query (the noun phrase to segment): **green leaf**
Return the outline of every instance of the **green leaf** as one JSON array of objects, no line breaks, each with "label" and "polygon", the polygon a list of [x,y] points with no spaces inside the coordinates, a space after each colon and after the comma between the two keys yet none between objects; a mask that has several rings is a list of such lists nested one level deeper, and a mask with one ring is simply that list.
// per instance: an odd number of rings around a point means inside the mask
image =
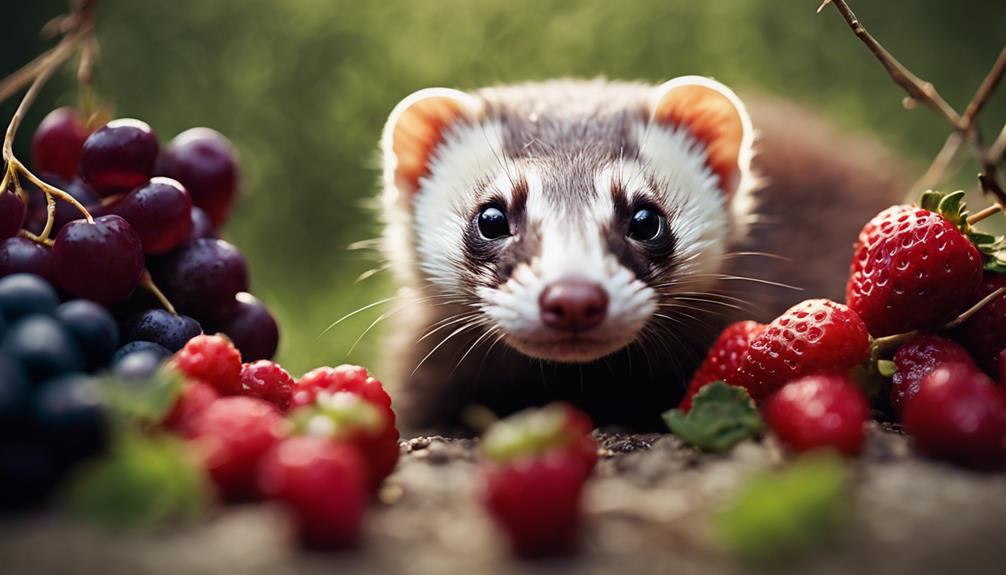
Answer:
[{"label": "green leaf", "polygon": [[897,367],[894,361],[888,360],[879,360],[877,363],[877,369],[880,375],[884,377],[889,378],[893,376],[897,371]]},{"label": "green leaf", "polygon": [[962,189],[954,192],[947,194],[941,199],[938,205],[937,211],[946,218],[957,225],[964,223],[964,210],[966,207],[964,200],[966,194]]},{"label": "green leaf", "polygon": [[989,245],[994,245],[1003,241],[1006,237],[1002,236],[996,236],[976,231],[971,231],[968,235],[969,239],[978,246]]},{"label": "green leaf", "polygon": [[937,212],[939,207],[940,202],[943,198],[944,194],[940,192],[932,190],[928,190],[921,195],[919,202],[920,207],[929,211]]},{"label": "green leaf", "polygon": [[64,497],[64,504],[74,516],[110,529],[138,529],[155,527],[168,522],[193,522],[201,518],[210,504],[212,491],[205,473],[190,447],[178,439],[165,435],[146,437],[130,433],[120,438],[111,452],[101,459],[86,465],[75,475]]},{"label": "green leaf", "polygon": [[174,405],[184,383],[184,376],[169,368],[163,368],[148,379],[126,381],[109,376],[98,379],[102,389],[104,400],[112,412],[127,423],[156,424],[162,421]]},{"label": "green leaf", "polygon": [[720,380],[704,386],[693,398],[692,408],[686,413],[676,409],[664,413],[663,418],[673,434],[689,444],[708,452],[723,452],[744,439],[758,435],[764,430],[764,424],[753,402],[745,389],[728,385]]},{"label": "green leaf", "polygon": [[725,509],[714,518],[714,535],[721,546],[749,559],[766,560],[799,554],[820,545],[832,534],[845,518],[848,506],[846,496],[850,481],[850,475],[841,457],[833,452],[810,452],[782,471],[758,473],[749,478]]}]

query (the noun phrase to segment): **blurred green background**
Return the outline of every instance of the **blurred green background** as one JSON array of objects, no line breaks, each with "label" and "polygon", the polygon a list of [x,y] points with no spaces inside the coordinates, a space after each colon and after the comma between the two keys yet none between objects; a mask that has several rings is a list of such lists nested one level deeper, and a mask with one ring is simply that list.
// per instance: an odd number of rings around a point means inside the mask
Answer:
[{"label": "blurred green background", "polygon": [[[599,76],[656,81],[688,73],[711,75],[744,92],[778,93],[815,107],[847,129],[872,132],[923,168],[941,146],[948,130],[941,119],[926,110],[904,111],[901,93],[831,8],[816,16],[817,0],[641,0],[624,2],[555,0],[342,1],[330,0],[100,0],[98,26],[103,56],[96,76],[100,94],[118,113],[147,120],[165,141],[188,126],[207,125],[226,133],[240,149],[246,194],[225,235],[245,252],[251,264],[254,292],[276,311],[283,329],[280,359],[295,375],[318,364],[351,361],[374,365],[380,375],[381,330],[370,333],[347,359],[349,347],[381,310],[365,311],[321,336],[326,326],[346,313],[391,293],[386,273],[356,284],[355,277],[379,264],[375,254],[346,250],[350,243],[378,235],[377,221],[367,204],[377,189],[377,142],[385,117],[397,101],[415,89],[435,85],[471,88],[487,84],[563,76]],[[872,32],[909,67],[936,84],[951,103],[961,109],[1006,41],[1006,7],[1001,0],[859,0],[852,6]],[[2,13],[6,26],[0,54],[0,74],[8,74],[49,45],[36,32],[46,20],[66,10],[66,0],[5,1]],[[48,109],[77,100],[72,71],[68,68],[42,93],[15,145],[20,157],[27,158],[31,132]],[[984,116],[985,133],[993,133],[1006,118],[1006,92],[997,93]],[[976,167],[966,164],[955,185],[971,186]],[[16,102],[0,103],[5,124]]]}]

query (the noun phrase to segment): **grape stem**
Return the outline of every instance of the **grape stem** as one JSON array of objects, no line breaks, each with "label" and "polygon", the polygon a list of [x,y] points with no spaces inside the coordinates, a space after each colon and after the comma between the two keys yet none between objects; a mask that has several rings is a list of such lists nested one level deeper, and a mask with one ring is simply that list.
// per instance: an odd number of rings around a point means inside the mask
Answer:
[{"label": "grape stem", "polygon": [[173,315],[178,315],[178,313],[174,307],[165,295],[155,284],[148,270],[144,270],[141,285],[153,294],[163,307],[167,311]]}]

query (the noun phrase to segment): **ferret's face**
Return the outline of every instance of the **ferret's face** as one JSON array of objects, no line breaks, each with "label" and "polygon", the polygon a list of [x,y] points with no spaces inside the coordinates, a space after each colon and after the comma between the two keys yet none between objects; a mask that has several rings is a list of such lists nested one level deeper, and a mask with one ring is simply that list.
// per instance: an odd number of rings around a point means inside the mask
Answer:
[{"label": "ferret's face", "polygon": [[409,262],[420,282],[438,295],[471,306],[471,321],[457,324],[478,326],[487,339],[494,335],[528,356],[562,362],[587,362],[609,355],[638,339],[652,321],[673,320],[675,295],[701,292],[714,283],[733,227],[729,204],[746,173],[751,138],[746,116],[732,93],[712,81],[688,78],[654,88],[593,82],[496,89],[471,95],[441,90],[416,94],[397,108],[386,133],[386,213],[391,227],[400,226],[412,244]]}]

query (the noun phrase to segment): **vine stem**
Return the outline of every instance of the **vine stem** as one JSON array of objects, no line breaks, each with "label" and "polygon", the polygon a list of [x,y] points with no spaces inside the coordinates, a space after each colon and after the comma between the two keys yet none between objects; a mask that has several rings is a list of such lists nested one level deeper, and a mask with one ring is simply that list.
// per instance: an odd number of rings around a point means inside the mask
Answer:
[{"label": "vine stem", "polygon": [[144,270],[141,285],[151,292],[164,308],[173,315],[178,315],[177,311],[165,295],[155,284],[148,270]]},{"label": "vine stem", "polygon": [[996,204],[987,207],[972,215],[967,218],[967,223],[970,225],[974,225],[995,214],[1003,211],[1003,206],[997,202]]}]

